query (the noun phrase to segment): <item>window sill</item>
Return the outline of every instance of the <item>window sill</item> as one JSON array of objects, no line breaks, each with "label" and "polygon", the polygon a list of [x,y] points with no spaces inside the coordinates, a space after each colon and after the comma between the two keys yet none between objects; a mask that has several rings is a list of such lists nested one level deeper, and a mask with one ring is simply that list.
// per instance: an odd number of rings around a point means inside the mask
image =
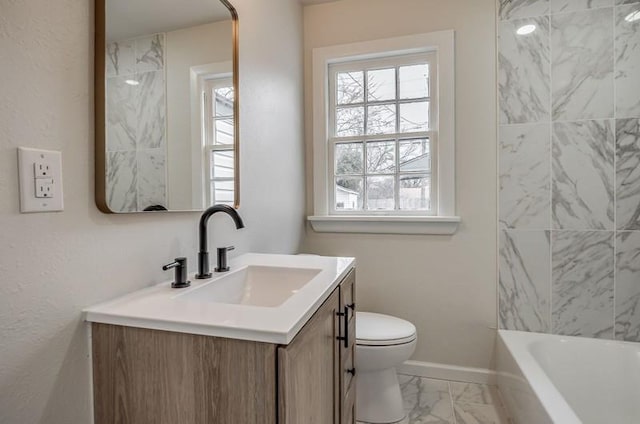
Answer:
[{"label": "window sill", "polygon": [[307,217],[314,231],[319,232],[344,233],[394,234],[415,234],[448,235],[454,234],[457,230],[461,219],[457,216],[432,216],[428,217],[420,216],[336,216],[311,216]]}]

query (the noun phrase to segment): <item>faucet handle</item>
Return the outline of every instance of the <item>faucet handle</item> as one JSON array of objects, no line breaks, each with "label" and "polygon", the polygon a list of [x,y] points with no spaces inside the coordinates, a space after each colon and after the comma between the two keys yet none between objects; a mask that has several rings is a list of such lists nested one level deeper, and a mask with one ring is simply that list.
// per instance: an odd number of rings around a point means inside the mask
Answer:
[{"label": "faucet handle", "polygon": [[165,271],[170,269],[175,268],[175,281],[171,283],[173,288],[182,288],[189,287],[191,283],[187,279],[187,257],[177,257],[174,262],[165,265],[161,268]]},{"label": "faucet handle", "polygon": [[230,246],[226,247],[221,247],[217,248],[217,267],[215,268],[215,272],[226,272],[230,269],[227,264],[227,252],[235,249],[235,246]]}]

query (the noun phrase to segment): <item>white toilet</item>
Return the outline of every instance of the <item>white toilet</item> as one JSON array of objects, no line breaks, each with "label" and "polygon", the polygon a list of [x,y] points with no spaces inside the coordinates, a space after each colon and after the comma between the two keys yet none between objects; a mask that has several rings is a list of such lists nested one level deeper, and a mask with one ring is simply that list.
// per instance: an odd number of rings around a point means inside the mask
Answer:
[{"label": "white toilet", "polygon": [[365,312],[356,312],[356,362],[358,371],[356,391],[356,420],[371,423],[394,423],[402,420],[405,416],[400,388],[395,368],[409,358],[415,350],[417,337],[415,325],[405,320],[387,315]]}]

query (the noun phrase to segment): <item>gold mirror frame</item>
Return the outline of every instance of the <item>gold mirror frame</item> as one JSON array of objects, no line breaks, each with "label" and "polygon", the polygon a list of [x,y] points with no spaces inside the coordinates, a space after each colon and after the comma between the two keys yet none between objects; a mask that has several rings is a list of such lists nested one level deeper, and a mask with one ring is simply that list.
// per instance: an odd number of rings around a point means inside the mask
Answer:
[{"label": "gold mirror frame", "polygon": [[[106,182],[106,87],[106,0],[95,0],[94,73],[94,126],[95,140],[94,144],[95,184],[95,203],[100,211],[107,214],[117,214],[108,207],[107,201]],[[234,206],[237,210],[240,205],[240,159],[239,136],[240,132],[239,115],[239,24],[237,11],[228,0],[216,0],[221,2],[230,12],[232,20],[232,64],[233,74],[232,79],[234,90]],[[167,212],[189,212],[190,210],[168,210]],[[146,212],[127,212],[131,213],[148,213]],[[199,212],[202,210],[191,210],[195,212]]]}]

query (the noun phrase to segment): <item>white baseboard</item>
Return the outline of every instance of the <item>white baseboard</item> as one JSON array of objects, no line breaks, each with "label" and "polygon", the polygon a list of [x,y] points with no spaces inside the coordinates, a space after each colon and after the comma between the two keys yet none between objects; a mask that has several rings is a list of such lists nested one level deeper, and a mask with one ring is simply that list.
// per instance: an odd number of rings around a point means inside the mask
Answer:
[{"label": "white baseboard", "polygon": [[496,372],[492,370],[480,368],[465,367],[436,363],[416,361],[409,360],[405,362],[397,368],[397,373],[437,379],[475,383],[486,384],[497,384]]}]

